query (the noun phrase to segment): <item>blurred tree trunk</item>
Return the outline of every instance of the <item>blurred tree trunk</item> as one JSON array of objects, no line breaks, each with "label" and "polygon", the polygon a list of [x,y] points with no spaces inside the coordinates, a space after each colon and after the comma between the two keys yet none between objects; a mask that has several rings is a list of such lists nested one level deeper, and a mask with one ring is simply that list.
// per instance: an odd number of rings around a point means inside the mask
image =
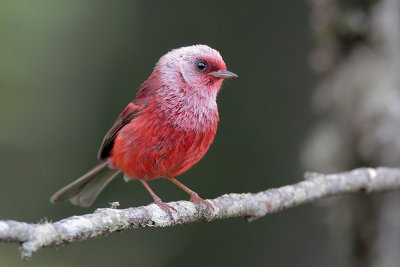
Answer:
[{"label": "blurred tree trunk", "polygon": [[[334,172],[361,166],[399,166],[400,162],[400,0],[309,0],[312,8],[311,26],[315,39],[315,45],[310,58],[310,64],[320,80],[314,95],[313,103],[320,120],[315,126],[304,147],[302,158],[304,169],[325,172]],[[331,237],[331,266],[400,266],[400,194],[395,192],[369,196],[365,196],[361,193],[357,196],[329,200],[327,220]]]}]

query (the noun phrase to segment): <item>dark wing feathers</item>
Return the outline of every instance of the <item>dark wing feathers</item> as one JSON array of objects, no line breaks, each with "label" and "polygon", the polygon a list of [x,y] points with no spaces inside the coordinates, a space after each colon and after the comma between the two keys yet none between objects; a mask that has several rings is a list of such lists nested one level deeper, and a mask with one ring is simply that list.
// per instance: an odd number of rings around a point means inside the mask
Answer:
[{"label": "dark wing feathers", "polygon": [[132,121],[138,114],[142,109],[138,106],[131,102],[124,110],[118,118],[114,124],[105,136],[103,140],[103,142],[98,154],[98,158],[101,160],[105,159],[109,156],[114,144],[114,141],[118,133],[124,126]]},{"label": "dark wing feathers", "polygon": [[119,132],[124,126],[132,121],[138,114],[142,110],[148,105],[150,101],[153,97],[157,90],[161,85],[157,77],[159,76],[157,67],[150,76],[139,88],[136,99],[129,104],[123,111],[109,131],[104,138],[102,145],[98,154],[98,159],[102,160],[106,159],[110,154],[114,144],[114,141]]}]

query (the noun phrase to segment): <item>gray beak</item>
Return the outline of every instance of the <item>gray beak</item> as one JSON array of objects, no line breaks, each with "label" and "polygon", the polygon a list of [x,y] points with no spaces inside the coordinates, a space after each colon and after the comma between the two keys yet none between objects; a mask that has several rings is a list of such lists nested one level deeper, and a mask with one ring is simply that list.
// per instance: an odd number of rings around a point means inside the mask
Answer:
[{"label": "gray beak", "polygon": [[225,79],[238,77],[239,76],[234,73],[226,70],[218,70],[220,71],[211,72],[208,74],[218,78]]}]

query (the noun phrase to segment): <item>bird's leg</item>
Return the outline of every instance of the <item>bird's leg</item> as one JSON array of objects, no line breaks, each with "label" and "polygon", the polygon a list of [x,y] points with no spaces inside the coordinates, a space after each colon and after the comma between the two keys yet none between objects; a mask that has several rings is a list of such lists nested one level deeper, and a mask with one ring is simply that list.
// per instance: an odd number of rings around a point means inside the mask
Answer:
[{"label": "bird's leg", "polygon": [[154,200],[154,203],[160,207],[162,209],[169,214],[170,218],[174,221],[174,219],[172,215],[171,210],[175,211],[177,210],[173,207],[163,202],[160,197],[157,196],[149,186],[145,180],[141,179],[140,180],[141,182],[150,194]]},{"label": "bird's leg", "polygon": [[190,195],[190,201],[193,202],[206,205],[207,208],[211,210],[214,210],[214,207],[208,202],[202,199],[197,193],[190,189],[174,178],[172,177],[168,178],[174,183],[181,188]]}]

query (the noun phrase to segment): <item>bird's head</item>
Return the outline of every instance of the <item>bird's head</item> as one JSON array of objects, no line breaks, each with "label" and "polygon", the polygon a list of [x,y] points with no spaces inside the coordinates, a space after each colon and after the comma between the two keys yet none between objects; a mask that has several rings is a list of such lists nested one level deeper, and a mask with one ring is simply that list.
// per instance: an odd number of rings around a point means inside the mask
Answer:
[{"label": "bird's head", "polygon": [[160,71],[162,82],[169,84],[173,84],[178,85],[182,91],[182,89],[217,93],[219,90],[223,80],[230,78],[237,77],[237,75],[227,70],[226,65],[219,52],[205,45],[193,45],[195,46],[182,47],[171,51],[162,57],[157,64],[156,68]]}]

